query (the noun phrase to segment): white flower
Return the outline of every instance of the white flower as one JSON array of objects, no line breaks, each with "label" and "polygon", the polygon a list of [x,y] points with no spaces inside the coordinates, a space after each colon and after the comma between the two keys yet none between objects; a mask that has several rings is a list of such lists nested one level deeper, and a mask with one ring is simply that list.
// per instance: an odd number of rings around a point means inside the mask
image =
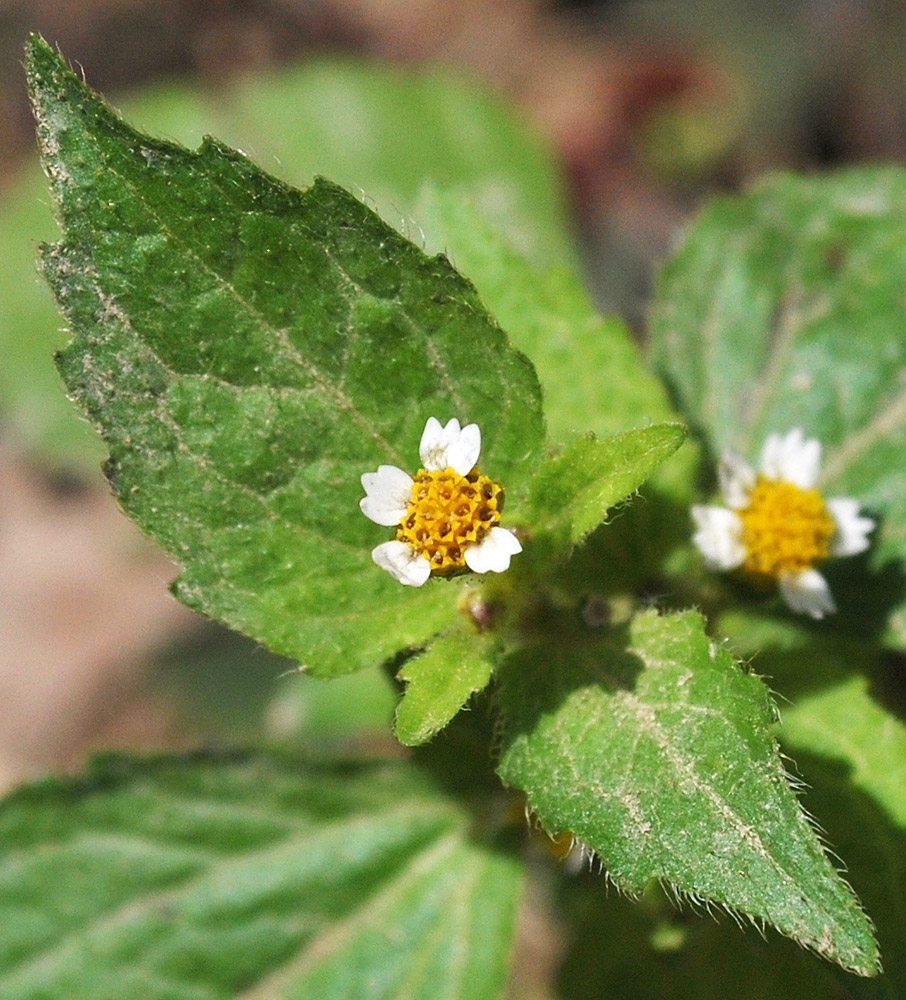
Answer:
[{"label": "white flower", "polygon": [[692,515],[697,529],[693,538],[709,568],[722,571],[739,569],[751,577],[776,581],[789,609],[818,619],[837,610],[826,581],[815,566],[828,557],[854,555],[867,549],[874,520],[859,515],[859,501],[849,498],[824,498],[816,487],[821,463],[821,445],[816,439],[806,439],[801,428],[794,428],[785,435],[771,434],[764,444],[758,475],[740,455],[728,451],[722,456],[717,473],[725,506],[693,506]]},{"label": "white flower", "polygon": [[396,539],[379,544],[372,552],[373,561],[406,586],[422,586],[432,573],[447,574],[467,569],[477,573],[502,572],[509,568],[511,557],[523,550],[513,532],[498,526],[503,500],[502,486],[480,473],[476,468],[481,446],[481,433],[476,423],[462,427],[455,417],[444,426],[433,416],[427,420],[419,448],[422,467],[414,478],[395,466],[381,465],[376,472],[364,474],[361,479],[366,495],[360,502],[361,511],[370,519],[383,527],[397,526]]}]

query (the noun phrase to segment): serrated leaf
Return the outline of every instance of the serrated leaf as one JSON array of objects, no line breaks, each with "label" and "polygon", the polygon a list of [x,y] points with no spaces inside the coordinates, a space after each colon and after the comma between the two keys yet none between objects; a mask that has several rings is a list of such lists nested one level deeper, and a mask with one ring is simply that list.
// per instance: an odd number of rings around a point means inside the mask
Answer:
[{"label": "serrated leaf", "polygon": [[494,1000],[504,985],[520,881],[518,860],[477,840],[468,814],[405,764],[318,764],[263,755],[236,758],[172,757],[142,762],[115,758],[100,763],[82,778],[24,788],[0,805],[0,853],[3,857],[0,932],[0,990],[5,1000],[124,1000],[223,1000],[263,998],[389,1000],[403,994],[434,997],[440,982],[451,999]]},{"label": "serrated leaf", "polygon": [[493,669],[489,638],[472,631],[455,631],[436,639],[428,649],[407,661],[397,676],[407,684],[396,712],[394,727],[398,739],[405,745],[415,746],[426,742],[447,725],[473,695],[483,690],[490,681]]},{"label": "serrated leaf", "polygon": [[617,886],[638,894],[650,879],[661,879],[679,894],[710,901],[769,924],[801,944],[863,976],[877,972],[878,955],[870,924],[853,893],[834,870],[789,785],[770,728],[776,715],[766,687],[706,637],[701,616],[693,612],[661,616],[649,611],[632,620],[624,645],[603,640],[596,646],[569,640],[575,629],[515,655],[501,668],[499,701],[504,721],[500,773],[506,782],[524,790],[544,826],[552,832],[569,831],[596,851]]},{"label": "serrated leaf", "polygon": [[[546,148],[505,101],[458,74],[440,69],[418,69],[345,59],[306,58],[302,64],[239,77],[211,92],[183,83],[156,85],[115,102],[142,131],[192,144],[203,134],[217,135],[235,148],[254,150],[255,158],[291,184],[307,186],[315,174],[327,175],[351,191],[361,191],[387,222],[405,233],[419,234],[413,202],[428,177],[455,193],[457,201],[468,197],[532,259],[565,261],[574,252],[567,237],[559,178]],[[6,431],[24,446],[56,461],[93,471],[104,457],[102,445],[64,397],[49,354],[66,343],[52,296],[35,272],[33,257],[37,241],[55,239],[55,228],[43,177],[36,164],[4,189],[0,198],[0,252],[6,260],[0,278],[0,396]]]},{"label": "serrated leaf", "polygon": [[837,601],[846,627],[858,627],[862,611],[881,608],[890,615],[888,640],[906,645],[906,590],[902,566],[906,533],[906,474],[901,456],[906,452],[906,333],[902,313],[902,289],[906,280],[906,172],[895,167],[850,170],[826,177],[773,176],[745,195],[715,200],[690,229],[681,249],[663,270],[651,323],[654,358],[678,395],[683,412],[703,431],[715,453],[730,446],[754,461],[768,433],[798,426],[821,441],[826,451],[822,487],[828,495],[853,496],[880,518],[868,566],[851,560],[839,573],[856,575],[849,589],[853,599]]},{"label": "serrated leaf", "polygon": [[603,521],[610,509],[633,494],[662,462],[679,448],[685,437],[685,428],[677,424],[659,424],[598,440],[591,434],[575,439],[564,450],[541,465],[533,481],[530,502],[534,515],[532,522],[536,530],[549,532],[568,544],[576,544]]},{"label": "serrated leaf", "polygon": [[387,536],[359,512],[360,476],[385,462],[415,471],[418,441],[427,416],[458,416],[482,427],[482,469],[503,482],[517,510],[544,437],[537,380],[529,361],[512,349],[471,288],[442,257],[428,258],[345,191],[323,180],[302,194],[269,177],[240,155],[208,139],[197,153],[137,134],[91,93],[44,43],[36,40],[29,48],[28,66],[44,155],[66,240],[44,252],[44,269],[76,336],[59,361],[70,390],[100,427],[112,451],[107,473],[123,507],[184,566],[176,592],[187,603],[324,675],[351,671],[423,642],[455,618],[455,583],[405,589],[371,564],[369,551]]}]

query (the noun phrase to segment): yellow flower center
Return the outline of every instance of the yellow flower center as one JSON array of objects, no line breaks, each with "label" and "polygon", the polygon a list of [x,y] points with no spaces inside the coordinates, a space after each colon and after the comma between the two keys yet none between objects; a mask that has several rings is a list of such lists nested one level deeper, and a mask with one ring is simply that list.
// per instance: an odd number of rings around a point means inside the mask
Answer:
[{"label": "yellow flower center", "polygon": [[749,505],[739,512],[743,527],[742,539],[747,553],[742,569],[753,575],[777,578],[786,572],[800,572],[827,558],[830,551],[830,543],[835,531],[835,522],[818,490],[801,488],[789,482],[759,476],[751,493]]},{"label": "yellow flower center", "polygon": [[427,472],[422,468],[414,478],[411,501],[397,531],[397,539],[406,542],[418,552],[426,555],[435,573],[465,568],[465,548],[482,540],[490,529],[499,522],[503,501],[502,486],[473,469],[467,476],[462,476],[449,467],[444,470]]}]

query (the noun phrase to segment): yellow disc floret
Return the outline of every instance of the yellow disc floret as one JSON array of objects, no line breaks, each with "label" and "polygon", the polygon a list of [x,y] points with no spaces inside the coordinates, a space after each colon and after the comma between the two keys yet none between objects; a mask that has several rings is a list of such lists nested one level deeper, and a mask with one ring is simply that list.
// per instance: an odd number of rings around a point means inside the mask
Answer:
[{"label": "yellow disc floret", "polygon": [[489,530],[499,522],[503,501],[503,487],[474,469],[465,477],[448,467],[442,471],[419,470],[413,481],[412,498],[397,530],[397,538],[428,558],[433,572],[441,573],[465,568],[465,549],[483,539]]},{"label": "yellow disc floret", "polygon": [[751,493],[748,506],[738,512],[743,526],[742,540],[747,552],[742,569],[753,575],[777,579],[786,572],[799,573],[826,559],[830,552],[830,544],[835,531],[835,522],[818,490],[801,488],[787,481],[759,476]]}]

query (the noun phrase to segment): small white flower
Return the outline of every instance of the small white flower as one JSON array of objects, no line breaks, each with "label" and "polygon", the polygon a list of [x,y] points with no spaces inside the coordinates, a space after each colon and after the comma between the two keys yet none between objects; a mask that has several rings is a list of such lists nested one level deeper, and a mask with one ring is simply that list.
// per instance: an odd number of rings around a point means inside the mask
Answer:
[{"label": "small white flower", "polygon": [[719,463],[718,478],[725,506],[693,506],[692,514],[697,530],[692,537],[709,568],[721,571],[738,569],[750,577],[776,582],[789,609],[818,619],[837,610],[826,581],[815,566],[829,557],[853,555],[866,550],[875,521],[859,515],[859,501],[849,498],[824,498],[816,487],[821,463],[821,445],[816,439],[807,439],[799,427],[784,435],[771,434],[764,444],[758,474],[741,456],[727,451]]},{"label": "small white flower", "polygon": [[455,417],[444,426],[433,416],[427,420],[419,448],[422,467],[414,478],[396,466],[380,465],[377,472],[363,474],[361,481],[367,495],[359,502],[362,512],[377,524],[388,527],[397,525],[396,539],[379,544],[372,552],[373,561],[405,586],[422,586],[433,572],[442,575],[469,569],[476,573],[503,572],[510,566],[511,557],[523,549],[513,532],[498,526],[503,502],[503,488],[476,469],[481,447],[481,433],[476,423],[462,427]]}]

